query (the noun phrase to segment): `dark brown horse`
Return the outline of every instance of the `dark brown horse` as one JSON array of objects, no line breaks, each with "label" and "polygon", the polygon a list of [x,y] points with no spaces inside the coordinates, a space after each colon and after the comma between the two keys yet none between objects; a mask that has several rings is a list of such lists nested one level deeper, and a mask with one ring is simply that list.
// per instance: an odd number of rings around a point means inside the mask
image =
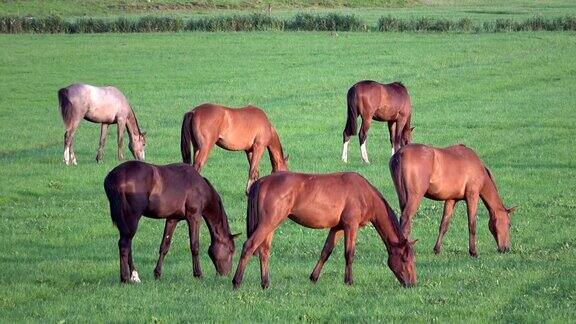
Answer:
[{"label": "dark brown horse", "polygon": [[251,185],[259,177],[258,164],[266,148],[268,150],[272,166],[272,172],[287,170],[287,159],[284,155],[282,147],[277,133],[264,112],[257,107],[249,106],[235,109],[213,104],[202,104],[184,115],[181,133],[181,155],[184,163],[191,163],[190,141],[192,142],[194,153],[194,166],[200,173],[211,149],[215,144],[224,149],[232,151],[245,151],[249,162],[249,176],[246,189],[247,193]]},{"label": "dark brown horse", "polygon": [[123,140],[125,128],[128,128],[129,142],[129,149],[137,160],[144,160],[145,132],[140,130],[136,117],[125,96],[116,88],[111,86],[97,87],[85,84],[73,84],[58,91],[59,104],[66,131],[64,138],[64,161],[66,165],[77,164],[73,146],[74,133],[82,119],[101,124],[101,130],[99,146],[96,158],[97,162],[101,161],[109,124],[117,124],[118,132],[118,160],[124,160],[124,153]]},{"label": "dark brown horse", "polygon": [[362,119],[362,124],[360,129],[359,138],[362,159],[365,163],[369,163],[366,145],[367,136],[372,120],[387,122],[390,135],[390,142],[392,146],[392,154],[406,144],[411,143],[412,139],[411,135],[413,128],[410,127],[411,113],[411,104],[410,97],[406,88],[402,83],[396,82],[388,84],[383,84],[373,81],[360,81],[352,86],[348,91],[347,96],[347,119],[343,134],[343,144],[342,161],[347,162],[349,140],[352,135],[356,135],[357,129],[356,121],[359,114]]},{"label": "dark brown horse", "polygon": [[436,148],[419,144],[413,144],[404,147],[394,154],[390,161],[390,168],[402,211],[401,218],[401,227],[405,236],[409,237],[411,229],[412,217],[416,212],[422,198],[426,197],[430,199],[444,201],[444,210],[437,240],[434,250],[436,254],[440,253],[443,238],[448,228],[454,206],[459,200],[465,200],[467,207],[469,235],[469,252],[471,256],[477,257],[476,242],[476,215],[478,200],[481,199],[489,212],[489,228],[496,241],[499,252],[508,252],[510,245],[510,215],[515,208],[506,209],[499,195],[493,176],[474,151],[463,145],[456,145],[445,148]]},{"label": "dark brown horse", "polygon": [[233,282],[234,289],[239,287],[249,259],[255,252],[259,251],[261,275],[261,286],[266,289],[269,285],[268,268],[268,260],[274,231],[287,217],[305,227],[318,229],[323,228],[330,228],[321,256],[310,277],[311,281],[316,282],[324,264],[328,259],[336,242],[344,233],[345,241],[345,284],[353,284],[352,265],[355,252],[356,233],[359,227],[372,223],[381,237],[388,251],[388,265],[399,281],[406,287],[416,284],[416,274],[412,244],[406,239],[400,230],[396,216],[381,194],[365,179],[357,173],[310,174],[286,172],[278,172],[258,180],[251,188],[248,199],[247,220],[248,238],[244,245]]},{"label": "dark brown horse", "polygon": [[114,168],[105,178],[104,187],[109,201],[112,220],[119,230],[120,282],[139,282],[140,280],[132,259],[131,243],[142,215],[157,219],[167,219],[160,248],[160,255],[154,272],[156,279],[160,278],[163,259],[168,251],[174,230],[179,221],[186,220],[188,224],[194,276],[198,277],[202,276],[199,260],[199,223],[202,216],[206,222],[211,236],[211,243],[208,253],[214,264],[218,273],[222,275],[229,273],[235,247],[233,237],[230,233],[227,217],[220,197],[207,179],[201,177],[192,166],[184,164],[174,164],[163,166],[158,166],[136,161],[128,161]]}]

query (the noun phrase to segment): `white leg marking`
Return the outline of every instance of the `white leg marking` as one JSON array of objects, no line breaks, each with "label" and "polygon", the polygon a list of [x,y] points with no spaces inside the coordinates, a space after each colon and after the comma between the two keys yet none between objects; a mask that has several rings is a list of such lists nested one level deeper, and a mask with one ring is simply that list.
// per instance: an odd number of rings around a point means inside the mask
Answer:
[{"label": "white leg marking", "polygon": [[391,155],[394,155],[395,151],[394,147],[392,147],[391,151]]},{"label": "white leg marking", "polygon": [[64,161],[66,165],[69,165],[70,163],[70,155],[69,148],[66,148],[64,151]]},{"label": "white leg marking", "polygon": [[247,195],[248,194],[250,189],[250,188],[255,181],[251,179],[248,179],[246,190]]},{"label": "white leg marking", "polygon": [[71,160],[73,161],[71,161],[73,165],[77,165],[77,163],[75,153],[72,152],[71,156]]},{"label": "white leg marking", "polygon": [[137,271],[135,270],[133,270],[131,274],[130,281],[130,282],[135,283],[140,283],[141,281],[139,277],[139,275]]},{"label": "white leg marking", "polygon": [[342,161],[345,163],[347,163],[348,151],[349,140],[345,142],[344,142],[343,146],[342,157]]},{"label": "white leg marking", "polygon": [[366,164],[370,164],[369,159],[368,161],[368,156],[366,146],[366,141],[361,145],[360,150],[361,148],[361,153],[362,159]]},{"label": "white leg marking", "polygon": [[145,159],[145,152],[143,148],[142,153],[142,161],[146,160]]}]

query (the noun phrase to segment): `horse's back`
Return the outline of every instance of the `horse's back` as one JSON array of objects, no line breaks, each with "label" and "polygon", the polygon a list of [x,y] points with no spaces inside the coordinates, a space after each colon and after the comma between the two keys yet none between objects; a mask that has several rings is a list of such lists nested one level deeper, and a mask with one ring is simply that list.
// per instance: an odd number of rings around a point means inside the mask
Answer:
[{"label": "horse's back", "polygon": [[127,117],[131,109],[127,100],[123,93],[115,87],[109,86],[99,87],[87,84],[73,84],[60,90],[59,92],[65,90],[66,96],[70,103],[70,107],[67,109],[72,109],[77,114],[89,121],[97,123],[115,123],[118,117],[125,118]]},{"label": "horse's back", "polygon": [[383,121],[395,120],[399,114],[408,115],[411,108],[410,100],[407,89],[402,83],[398,82],[383,84],[375,81],[365,80],[354,84],[350,90],[355,92],[356,103],[360,108],[360,114],[373,114],[374,120]]}]

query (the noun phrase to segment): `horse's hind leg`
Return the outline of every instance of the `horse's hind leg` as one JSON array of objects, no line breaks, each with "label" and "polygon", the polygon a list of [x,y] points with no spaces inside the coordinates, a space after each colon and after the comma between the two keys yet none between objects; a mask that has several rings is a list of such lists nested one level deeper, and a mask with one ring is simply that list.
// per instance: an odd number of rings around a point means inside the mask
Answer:
[{"label": "horse's hind leg", "polygon": [[64,137],[64,156],[63,158],[66,165],[72,164],[76,165],[77,163],[75,155],[73,151],[73,141],[75,132],[79,124],[79,121],[74,121],[69,124],[71,125],[66,125],[66,129]]},{"label": "horse's hind leg", "polygon": [[168,252],[175,227],[176,227],[178,220],[172,219],[167,219],[165,225],[163,236],[160,247],[159,254],[159,258],[155,267],[154,272],[155,279],[160,279],[161,275],[164,258]]},{"label": "horse's hind leg", "polygon": [[369,164],[368,154],[367,152],[366,143],[368,131],[370,127],[372,120],[369,116],[362,116],[362,123],[359,134],[359,138],[361,154],[362,159],[365,163]]},{"label": "horse's hind leg", "polygon": [[105,144],[107,136],[108,128],[108,124],[103,123],[102,125],[101,123],[101,129],[100,136],[99,147],[97,152],[96,161],[99,162],[102,160],[102,157]]},{"label": "horse's hind leg", "polygon": [[448,229],[451,218],[453,213],[453,209],[456,203],[456,200],[446,200],[444,205],[444,209],[441,222],[439,229],[439,233],[434,249],[434,254],[440,254],[444,236]]},{"label": "horse's hind leg", "polygon": [[417,195],[413,194],[407,198],[406,204],[403,209],[401,214],[400,223],[401,229],[405,237],[409,238],[411,233],[411,229],[412,219],[418,209],[420,202],[424,195],[425,194],[421,194]]},{"label": "horse's hind leg", "polygon": [[310,276],[310,280],[315,283],[318,279],[323,266],[330,256],[336,243],[342,235],[343,231],[335,228],[331,228],[326,239],[325,244],[321,253],[320,258],[317,263]]},{"label": "horse's hind leg", "polygon": [[199,254],[199,239],[200,215],[193,215],[188,218],[189,235],[191,252],[193,265],[193,273],[194,277],[200,278],[202,277],[202,273],[200,265]]},{"label": "horse's hind leg", "polygon": [[270,249],[273,237],[274,232],[271,232],[260,246],[259,251],[260,264],[261,276],[261,287],[264,289],[268,288],[269,284],[269,261]]},{"label": "horse's hind leg", "polygon": [[197,148],[195,147],[193,166],[198,172],[200,174],[206,162],[211,149],[214,146],[216,142],[215,138],[214,140],[203,139],[201,142],[203,144]]},{"label": "horse's hind leg", "polygon": [[393,144],[393,151],[396,152],[401,148],[402,142],[402,135],[407,122],[407,118],[403,118],[396,121],[396,131]]},{"label": "horse's hind leg", "polygon": [[389,133],[390,137],[391,149],[391,155],[394,155],[395,152],[394,143],[396,136],[396,122],[394,121],[389,121],[388,124]]}]

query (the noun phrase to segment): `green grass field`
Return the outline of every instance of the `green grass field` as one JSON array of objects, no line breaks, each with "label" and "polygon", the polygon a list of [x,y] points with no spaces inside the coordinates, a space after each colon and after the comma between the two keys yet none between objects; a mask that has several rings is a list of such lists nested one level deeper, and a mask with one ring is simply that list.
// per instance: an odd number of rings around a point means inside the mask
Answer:
[{"label": "green grass field", "polygon": [[[211,33],[71,35],[0,35],[0,164],[0,321],[164,321],[359,321],[543,321],[564,322],[576,319],[576,249],[574,213],[576,209],[576,163],[574,159],[576,71],[576,38],[574,33],[431,34],[391,33]],[[345,120],[345,95],[349,86],[360,79],[401,80],[409,87],[414,109],[415,141],[440,146],[462,143],[474,148],[493,172],[505,204],[520,206],[512,221],[512,252],[499,255],[487,225],[487,211],[480,207],[478,226],[478,260],[468,257],[465,205],[459,203],[441,256],[432,254],[443,204],[424,200],[413,223],[419,284],[413,289],[402,289],[386,265],[386,250],[372,227],[360,230],[354,267],[355,283],[351,288],[343,284],[344,261],[341,241],[315,286],[307,280],[324,243],[326,231],[309,230],[288,221],[276,231],[270,263],[271,288],[260,290],[258,259],[252,259],[240,291],[232,291],[231,277],[217,277],[207,255],[208,233],[203,225],[201,245],[204,279],[193,279],[186,226],[179,225],[159,283],[152,278],[164,222],[143,218],[132,248],[143,284],[121,286],[118,282],[117,230],[112,226],[102,183],[107,172],[117,165],[115,127],[111,129],[103,164],[94,163],[100,127],[83,121],[74,140],[79,166],[67,167],[62,164],[63,127],[57,105],[56,90],[73,82],[116,85],[127,95],[148,135],[147,161],[160,164],[180,161],[179,139],[182,114],[199,103],[214,102],[236,107],[251,103],[266,110],[279,132],[292,170],[306,172],[357,171],[371,181],[397,210],[398,205],[388,169],[389,145],[385,124],[374,123],[367,142],[372,165],[361,165],[356,136],[351,145],[350,164],[340,162],[342,128]],[[248,167],[243,153],[213,149],[204,172],[223,197],[233,232],[245,231],[245,184]],[[261,162],[261,175],[271,172],[267,157]]]}]

